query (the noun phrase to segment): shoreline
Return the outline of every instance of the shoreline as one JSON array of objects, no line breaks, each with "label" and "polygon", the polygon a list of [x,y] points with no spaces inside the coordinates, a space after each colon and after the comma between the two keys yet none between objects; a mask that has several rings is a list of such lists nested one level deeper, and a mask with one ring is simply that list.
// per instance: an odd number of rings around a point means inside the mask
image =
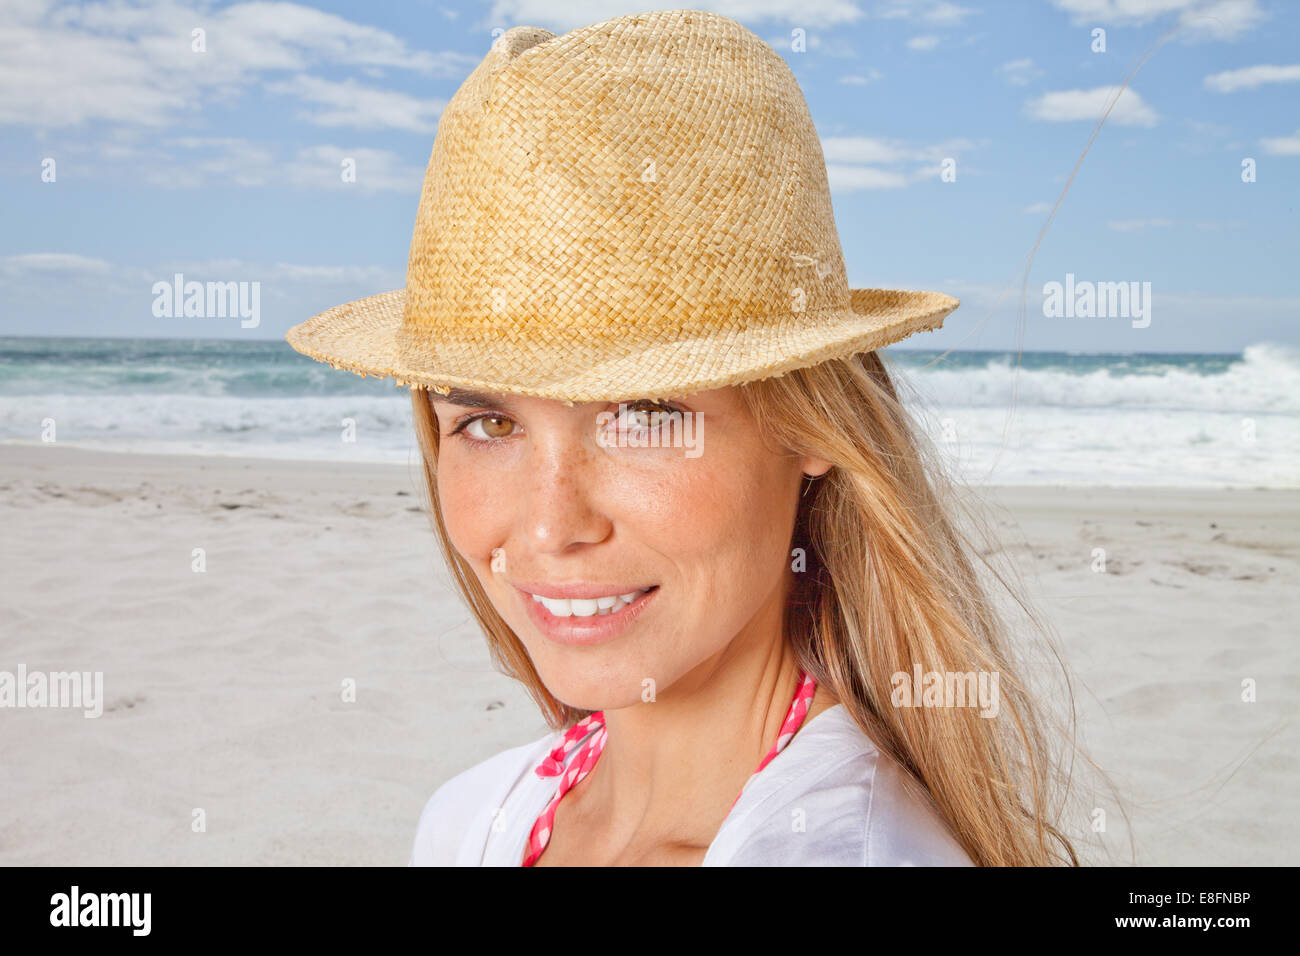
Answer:
[{"label": "shoreline", "polygon": [[[309,471],[330,468],[373,472],[374,478],[396,469],[406,469],[418,474],[419,464],[414,444],[407,462],[383,459],[345,459],[321,457],[268,456],[190,452],[165,452],[94,448],[68,443],[53,445],[34,440],[0,440],[0,475],[8,462],[7,450],[15,450],[14,460],[21,467],[51,465],[38,459],[42,455],[70,456],[63,463],[74,465],[98,465],[111,474],[144,463],[183,474],[197,466],[204,469],[225,467],[234,470],[252,470],[259,467],[272,472],[280,466],[293,471]],[[1251,493],[1300,494],[1300,486],[1230,485],[1194,485],[1070,482],[1018,483],[995,482],[959,486],[976,492],[1025,491],[1089,491],[1186,494]]]}]

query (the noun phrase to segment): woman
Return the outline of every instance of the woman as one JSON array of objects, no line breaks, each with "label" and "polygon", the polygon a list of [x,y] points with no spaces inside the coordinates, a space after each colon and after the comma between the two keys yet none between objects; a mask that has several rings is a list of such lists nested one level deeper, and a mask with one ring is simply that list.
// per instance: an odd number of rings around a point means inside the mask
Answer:
[{"label": "woman", "polygon": [[1076,858],[1054,821],[1054,766],[1043,727],[939,483],[876,349],[942,322],[958,302],[940,293],[850,289],[831,211],[823,155],[803,97],[780,55],[732,19],[689,9],[620,17],[560,36],[525,26],[506,32],[444,110],[416,219],[406,288],[335,308],[290,331],[293,347],[323,362],[409,384],[436,530],[454,577],[502,670],[524,683],[555,732],[486,760],[439,787],[421,815],[411,863],[480,865],[740,865],[1043,864]]}]

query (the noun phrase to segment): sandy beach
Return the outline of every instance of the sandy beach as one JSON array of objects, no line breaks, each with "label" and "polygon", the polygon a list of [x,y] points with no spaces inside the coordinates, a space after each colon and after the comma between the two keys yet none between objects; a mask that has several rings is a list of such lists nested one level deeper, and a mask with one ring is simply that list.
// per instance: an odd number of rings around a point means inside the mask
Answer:
[{"label": "sandy beach", "polygon": [[[451,592],[425,515],[418,467],[100,453],[68,447],[0,445],[0,670],[103,672],[103,715],[93,720],[73,709],[0,708],[0,864],[406,864],[419,811],[437,784],[502,749],[535,739],[548,730],[521,689],[493,670],[475,624]],[[986,491],[998,507],[996,524],[1038,604],[1055,626],[1076,683],[1082,741],[1128,799],[1139,863],[1256,865],[1300,863],[1300,643],[1300,491],[1005,487]],[[1104,843],[1122,861],[1130,852],[1122,821],[1111,811]],[[1242,681],[1255,681],[1257,701],[1242,702]],[[1098,548],[1105,552],[1106,572],[1095,571]]]}]

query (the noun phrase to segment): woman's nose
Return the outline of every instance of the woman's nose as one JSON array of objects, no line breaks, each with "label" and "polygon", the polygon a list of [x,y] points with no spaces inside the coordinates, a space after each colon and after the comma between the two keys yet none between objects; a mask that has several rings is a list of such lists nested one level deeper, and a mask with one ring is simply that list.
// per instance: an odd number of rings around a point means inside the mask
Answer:
[{"label": "woman's nose", "polygon": [[535,445],[530,448],[520,488],[522,535],[533,550],[542,553],[561,553],[577,545],[598,543],[610,534],[611,520],[602,508],[598,474],[600,465],[580,444],[559,444]]}]

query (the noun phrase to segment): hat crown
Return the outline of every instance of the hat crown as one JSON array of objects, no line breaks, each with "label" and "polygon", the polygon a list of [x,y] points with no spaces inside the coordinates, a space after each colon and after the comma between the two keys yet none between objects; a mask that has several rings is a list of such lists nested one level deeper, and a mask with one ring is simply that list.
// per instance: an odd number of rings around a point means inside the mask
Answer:
[{"label": "hat crown", "polygon": [[850,291],[833,218],[823,153],[805,100],[785,60],[758,37],[732,18],[686,9],[615,18],[560,36],[532,26],[507,30],[448,103],[440,121],[425,179],[409,256],[402,337],[413,345],[422,340],[539,342],[558,336],[614,344],[634,329],[637,343],[678,341],[705,327],[716,337],[720,323],[754,324],[766,317],[849,307]]}]

